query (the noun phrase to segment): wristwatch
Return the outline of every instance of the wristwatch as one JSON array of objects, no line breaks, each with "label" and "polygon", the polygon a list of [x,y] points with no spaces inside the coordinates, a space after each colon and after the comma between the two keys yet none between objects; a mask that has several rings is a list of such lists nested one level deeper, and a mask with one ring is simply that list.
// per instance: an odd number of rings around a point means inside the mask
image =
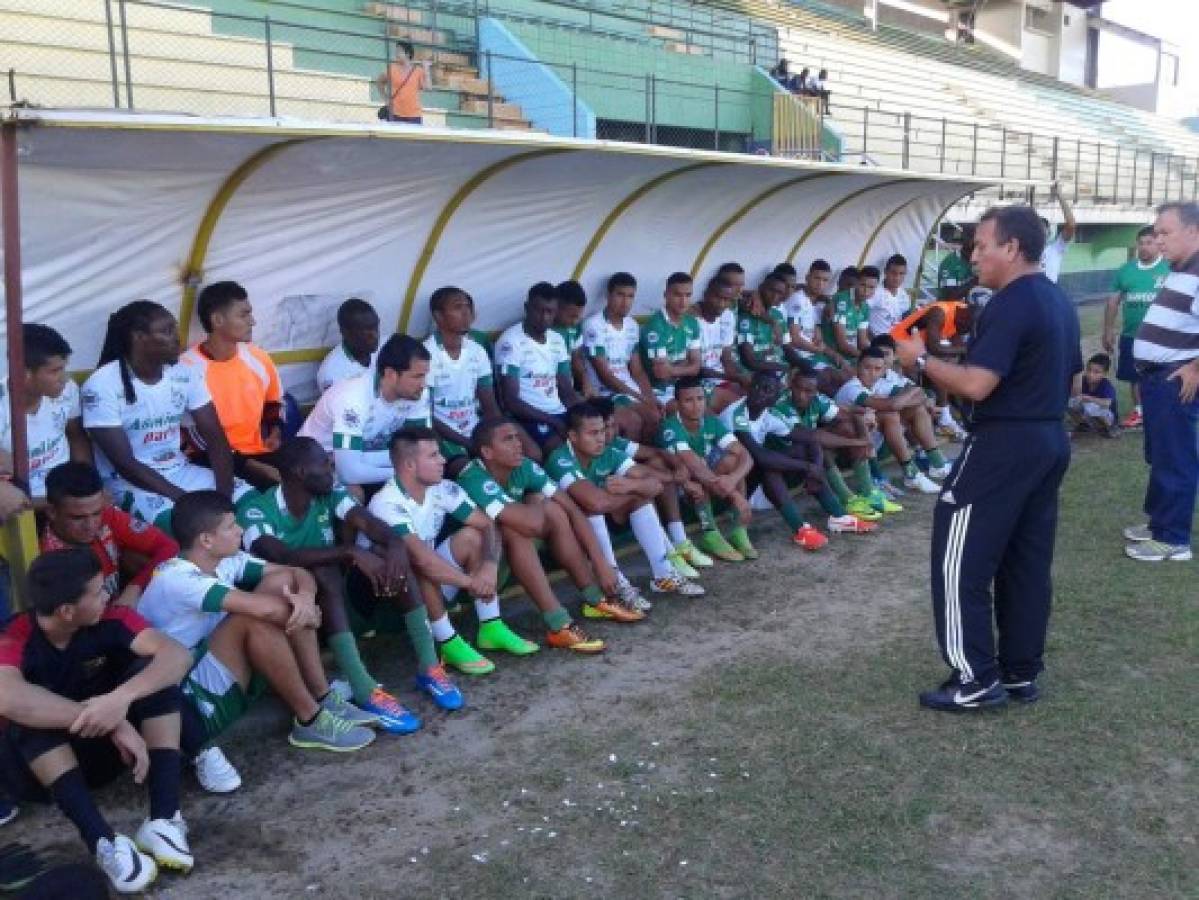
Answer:
[{"label": "wristwatch", "polygon": [[915,364],[918,370],[922,372],[925,370],[928,358],[927,352],[925,352],[916,357]]}]

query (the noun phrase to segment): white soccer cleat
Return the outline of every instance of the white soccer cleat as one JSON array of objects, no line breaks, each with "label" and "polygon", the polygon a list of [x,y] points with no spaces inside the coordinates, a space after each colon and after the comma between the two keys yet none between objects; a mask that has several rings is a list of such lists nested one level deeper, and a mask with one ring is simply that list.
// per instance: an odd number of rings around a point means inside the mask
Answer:
[{"label": "white soccer cleat", "polygon": [[932,479],[944,479],[951,473],[951,464],[947,463],[945,465],[937,467],[930,467],[928,473],[928,477]]},{"label": "white soccer cleat", "polygon": [[201,751],[193,760],[197,778],[202,788],[208,793],[221,794],[230,793],[240,788],[242,781],[238,772],[219,748],[214,746]]},{"label": "white soccer cleat", "polygon": [[128,837],[118,833],[112,841],[102,837],[98,842],[95,856],[97,864],[108,878],[113,888],[117,893],[126,894],[138,893],[146,889],[156,878],[158,871],[154,859],[140,851]]},{"label": "white soccer cleat", "polygon": [[908,489],[912,489],[925,494],[935,494],[940,492],[941,488],[939,485],[923,473],[918,472],[914,477],[904,477],[904,484]]},{"label": "white soccer cleat", "polygon": [[627,605],[641,612],[647,612],[652,609],[653,604],[643,596],[640,592],[628,579],[621,575],[618,579],[618,598]]},{"label": "white soccer cleat", "polygon": [[187,873],[193,868],[194,860],[187,839],[187,827],[180,813],[176,812],[171,819],[145,820],[135,836],[135,841],[139,849],[153,857],[158,866]]}]

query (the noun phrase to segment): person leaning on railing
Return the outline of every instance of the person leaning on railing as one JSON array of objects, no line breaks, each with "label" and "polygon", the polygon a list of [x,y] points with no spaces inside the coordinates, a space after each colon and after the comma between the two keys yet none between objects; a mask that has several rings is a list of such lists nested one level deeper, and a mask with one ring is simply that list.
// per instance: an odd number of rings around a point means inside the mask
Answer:
[{"label": "person leaning on railing", "polygon": [[424,123],[420,93],[431,86],[431,79],[427,61],[414,61],[414,47],[409,41],[396,41],[396,59],[388,65],[387,71],[376,78],[376,82],[384,98],[384,105],[379,108],[378,116],[381,120],[419,125]]}]

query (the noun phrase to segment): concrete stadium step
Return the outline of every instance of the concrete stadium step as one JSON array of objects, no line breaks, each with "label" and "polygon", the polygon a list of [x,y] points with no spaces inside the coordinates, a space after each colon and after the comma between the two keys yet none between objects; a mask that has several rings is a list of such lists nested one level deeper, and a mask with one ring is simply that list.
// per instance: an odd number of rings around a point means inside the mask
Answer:
[{"label": "concrete stadium step", "polygon": [[427,60],[434,63],[435,67],[439,65],[463,69],[472,69],[472,58],[471,54],[459,51],[430,47],[415,47],[414,52],[415,58],[419,60]]},{"label": "concrete stadium step", "polygon": [[370,2],[365,5],[364,10],[367,14],[397,22],[420,26],[424,21],[424,14],[422,10],[411,8],[396,4],[381,2]]},{"label": "concrete stadium step", "polygon": [[389,24],[388,29],[389,36],[396,39],[405,39],[416,43],[438,47],[449,46],[454,42],[454,36],[449,32],[439,29],[426,28],[407,24]]},{"label": "concrete stadium step", "polygon": [[[491,107],[491,113],[495,120],[504,120],[523,121],[523,111],[519,105],[505,102],[492,102]],[[470,99],[464,99],[461,108],[462,112],[473,113],[486,116],[489,110],[488,100]]]}]

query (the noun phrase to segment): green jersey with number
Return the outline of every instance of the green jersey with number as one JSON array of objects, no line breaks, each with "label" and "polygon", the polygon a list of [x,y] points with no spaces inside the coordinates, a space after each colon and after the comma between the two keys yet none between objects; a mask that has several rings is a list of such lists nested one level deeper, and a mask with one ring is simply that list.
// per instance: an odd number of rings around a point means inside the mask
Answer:
[{"label": "green jersey with number", "polygon": [[539,493],[548,498],[555,493],[556,489],[544,470],[526,457],[510,474],[506,482],[501,483],[487,470],[481,461],[475,460],[468,464],[458,476],[457,481],[473,502],[494,520],[506,505],[521,502],[527,493]]},{"label": "green jersey with number", "polygon": [[842,325],[851,346],[855,344],[858,332],[869,327],[869,305],[865,303],[859,304],[855,302],[852,291],[847,290],[836,293],[830,302],[826,319],[821,326],[826,346],[834,348],[838,347],[833,326]]},{"label": "green jersey with number", "polygon": [[969,261],[963,258],[960,253],[953,253],[943,259],[938,269],[937,282],[938,288],[944,288],[957,287],[963,285],[973,277],[973,271]]},{"label": "green jersey with number", "polygon": [[549,475],[557,481],[559,487],[566,489],[577,481],[586,480],[603,489],[610,477],[624,474],[635,465],[633,460],[611,445],[606,446],[601,453],[585,465],[576,454],[568,440],[552,452],[546,462],[546,468]]},{"label": "green jersey with number", "polygon": [[1122,300],[1121,307],[1122,318],[1121,337],[1134,337],[1149,309],[1170,272],[1169,264],[1160,256],[1157,261],[1147,266],[1135,259],[1126,263],[1117,271],[1113,284],[1113,290],[1120,295]]},{"label": "green jersey with number", "polygon": [[640,337],[640,352],[651,383],[656,388],[664,388],[672,384],[671,380],[659,380],[653,374],[653,360],[664,358],[673,364],[685,361],[690,350],[701,350],[701,337],[699,325],[693,316],[684,313],[678,324],[672,323],[664,310],[659,309],[642,327]]},{"label": "green jersey with number", "polygon": [[710,452],[716,448],[725,449],[737,440],[720,419],[711,415],[705,415],[696,431],[692,432],[683,423],[678,414],[675,413],[665,418],[659,430],[659,443],[662,448],[674,454],[690,450],[701,458],[706,460]]}]

